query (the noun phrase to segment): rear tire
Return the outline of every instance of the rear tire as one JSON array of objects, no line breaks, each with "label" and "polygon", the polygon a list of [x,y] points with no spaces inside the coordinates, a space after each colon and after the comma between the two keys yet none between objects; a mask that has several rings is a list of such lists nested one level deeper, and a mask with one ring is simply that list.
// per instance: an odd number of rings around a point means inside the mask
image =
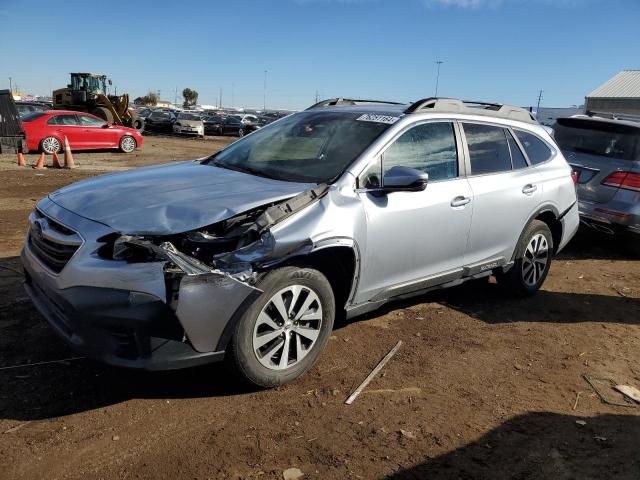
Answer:
[{"label": "rear tire", "polygon": [[106,121],[106,122],[113,123],[114,119],[113,115],[111,111],[105,107],[96,107],[91,113],[94,115],[99,117]]},{"label": "rear tire", "polygon": [[243,137],[244,135],[244,131],[243,129],[239,129],[238,132],[238,137]]},{"label": "rear tire", "polygon": [[539,220],[533,220],[526,228],[521,237],[516,248],[515,262],[509,271],[496,274],[497,283],[511,293],[520,296],[529,296],[535,294],[543,284],[549,271],[553,254],[553,237],[547,224]]},{"label": "rear tire", "polygon": [[284,267],[269,272],[256,284],[263,292],[244,313],[235,327],[231,342],[229,359],[235,369],[246,382],[261,387],[273,387],[293,381],[311,368],[317,360],[331,334],[335,317],[335,300],[331,286],[325,276],[318,271],[310,268]]},{"label": "rear tire", "polygon": [[40,147],[41,151],[48,154],[59,153],[62,149],[61,143],[57,138],[53,137],[46,137],[40,142]]}]

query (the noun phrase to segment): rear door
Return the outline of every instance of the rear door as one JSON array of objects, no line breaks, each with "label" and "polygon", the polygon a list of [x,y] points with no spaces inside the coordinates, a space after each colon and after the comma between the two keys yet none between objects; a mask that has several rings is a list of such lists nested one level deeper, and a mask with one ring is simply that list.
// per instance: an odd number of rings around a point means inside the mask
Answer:
[{"label": "rear door", "polygon": [[47,125],[53,128],[55,135],[59,137],[64,148],[64,136],[68,139],[71,148],[83,148],[83,137],[82,132],[77,115],[69,113],[70,114],[60,114],[52,117],[47,121]]},{"label": "rear door", "polygon": [[468,178],[473,194],[473,210],[467,259],[470,267],[482,267],[490,264],[492,269],[509,261],[523,228],[540,203],[542,190],[542,177],[534,166],[530,166],[510,130],[502,126],[479,123],[463,122],[463,127],[468,157]]}]

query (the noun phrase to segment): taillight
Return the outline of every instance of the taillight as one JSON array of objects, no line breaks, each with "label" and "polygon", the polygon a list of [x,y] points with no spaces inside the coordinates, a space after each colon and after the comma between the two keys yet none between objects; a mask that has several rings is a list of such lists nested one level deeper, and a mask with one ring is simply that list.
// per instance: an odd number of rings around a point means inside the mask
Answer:
[{"label": "taillight", "polygon": [[630,190],[636,191],[640,191],[640,173],[619,171],[611,174],[604,179],[601,184],[605,185]]},{"label": "taillight", "polygon": [[571,173],[571,177],[572,179],[574,184],[577,184],[578,182],[578,172],[574,170],[573,169]]}]

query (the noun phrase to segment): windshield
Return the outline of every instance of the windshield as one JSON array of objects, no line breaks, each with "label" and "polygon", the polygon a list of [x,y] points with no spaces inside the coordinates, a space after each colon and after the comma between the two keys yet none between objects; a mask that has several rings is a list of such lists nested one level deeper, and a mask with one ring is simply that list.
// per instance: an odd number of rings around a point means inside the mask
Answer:
[{"label": "windshield", "polygon": [[177,116],[178,120],[192,120],[197,121],[201,120],[201,117],[197,115],[193,114],[181,113]]},{"label": "windshield", "polygon": [[554,129],[554,137],[559,146],[563,150],[625,160],[635,160],[639,159],[638,144],[640,137],[640,129],[628,125],[575,118],[558,119]]},{"label": "windshield", "polygon": [[207,160],[206,162],[219,166],[286,181],[298,182],[321,183],[334,180],[384,131],[389,128],[389,124],[359,119],[362,113],[326,112],[309,111],[296,114],[269,125],[236,142]]},{"label": "windshield", "polygon": [[106,77],[98,76],[88,76],[72,75],[72,90],[84,90],[90,92],[105,93],[106,85]]}]

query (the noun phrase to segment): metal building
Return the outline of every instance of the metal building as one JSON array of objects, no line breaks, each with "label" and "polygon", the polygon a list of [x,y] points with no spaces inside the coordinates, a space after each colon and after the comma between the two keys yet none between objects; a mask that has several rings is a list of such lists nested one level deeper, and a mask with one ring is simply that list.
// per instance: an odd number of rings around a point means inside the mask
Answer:
[{"label": "metal building", "polygon": [[587,112],[607,112],[640,115],[640,70],[623,70],[599,87],[586,96],[585,108]]}]

